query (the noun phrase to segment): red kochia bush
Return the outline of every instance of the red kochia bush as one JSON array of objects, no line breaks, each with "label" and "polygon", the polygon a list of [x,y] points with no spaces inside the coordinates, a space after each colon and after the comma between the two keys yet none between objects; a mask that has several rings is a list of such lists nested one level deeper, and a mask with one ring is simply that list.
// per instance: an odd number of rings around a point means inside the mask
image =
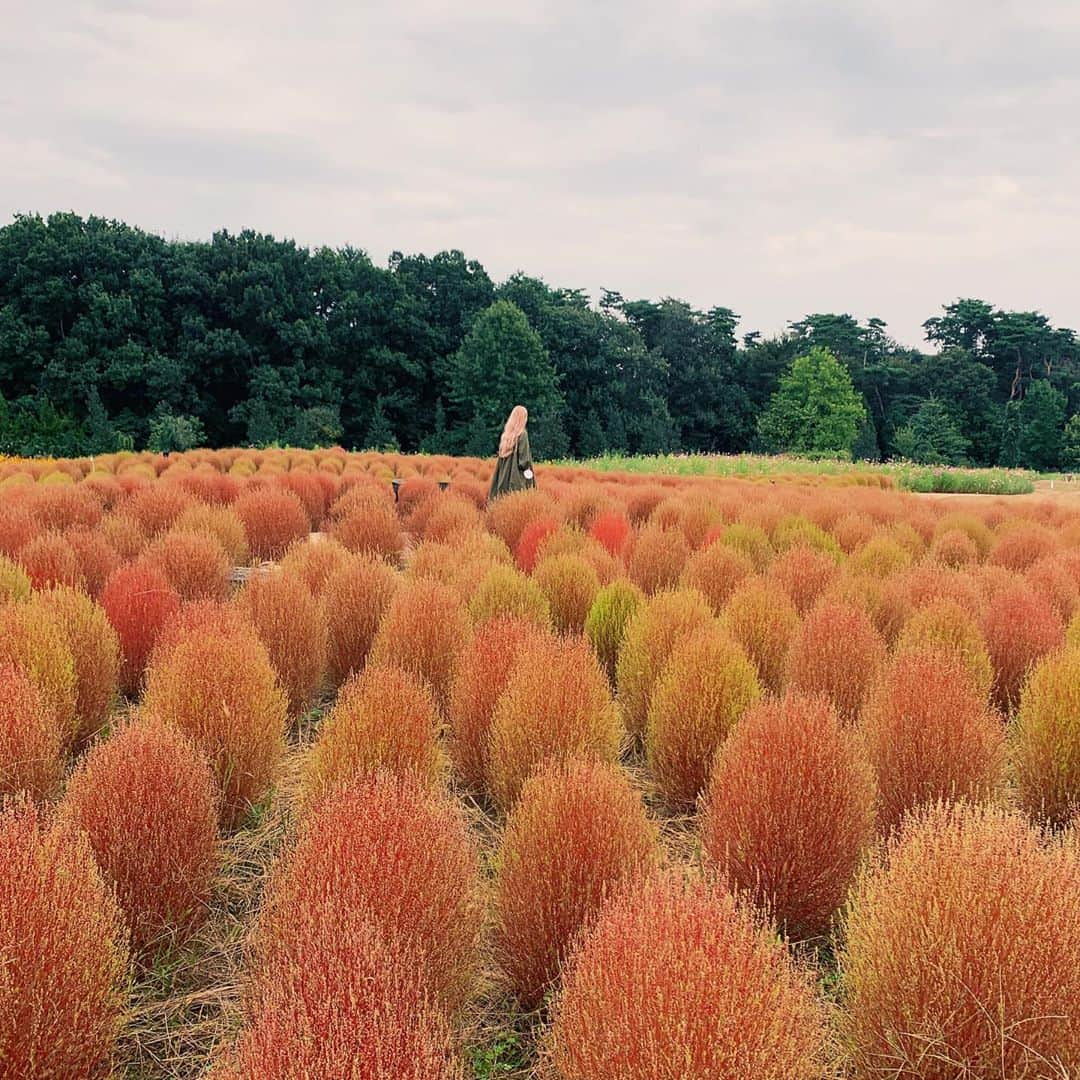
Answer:
[{"label": "red kochia bush", "polygon": [[552,517],[545,517],[530,522],[524,527],[514,550],[515,561],[519,569],[526,573],[531,573],[536,565],[540,549],[545,540],[560,529],[560,522]]},{"label": "red kochia bush", "polygon": [[302,579],[291,573],[276,571],[250,579],[237,598],[237,605],[245,618],[254,627],[268,654],[289,701],[290,716],[300,714],[311,701],[325,673],[327,664],[327,632],[324,612]]},{"label": "red kochia bush", "polygon": [[451,690],[448,709],[450,729],[449,753],[457,772],[467,785],[476,790],[483,790],[488,784],[488,738],[495,705],[518,658],[532,654],[544,635],[532,620],[505,616],[491,619],[481,625],[462,655]]},{"label": "red kochia bush", "polygon": [[217,789],[206,760],[181,734],[156,720],[136,720],[91,749],[71,778],[61,809],[86,833],[105,877],[116,886],[118,899],[130,925],[133,947],[149,952],[166,942],[184,939],[207,915],[212,880],[218,862]]},{"label": "red kochia bush", "polygon": [[537,1007],[556,980],[576,934],[593,919],[606,898],[615,893],[624,882],[651,871],[659,861],[658,830],[645,813],[641,798],[619,766],[587,761],[571,761],[540,770],[527,781],[509,815],[500,850],[496,905],[496,947],[500,962],[521,1002],[529,1009]]},{"label": "red kochia bush", "polygon": [[123,659],[120,677],[121,688],[131,695],[137,691],[147,662],[162,627],[180,608],[180,598],[160,569],[141,561],[123,566],[110,575],[101,596],[101,605],[118,635]]},{"label": "red kochia bush", "polygon": [[354,510],[336,522],[332,530],[332,537],[350,551],[361,554],[366,554],[394,563],[399,560],[405,543],[400,521],[392,506],[380,500]]},{"label": "red kochia bush", "polygon": [[781,699],[769,699],[748,711],[717,755],[702,809],[701,832],[706,864],[733,889],[746,890],[791,940],[822,935],[843,901],[863,853],[873,838],[875,819],[875,788],[873,772],[854,731],[843,726],[835,711],[824,698],[790,694]]},{"label": "red kochia bush", "polygon": [[321,598],[330,580],[350,563],[350,553],[338,542],[329,537],[324,536],[310,541],[301,540],[292,545],[280,563],[282,571],[302,579],[314,596]]},{"label": "red kochia bush", "polygon": [[678,582],[689,556],[689,549],[682,533],[676,529],[664,529],[652,524],[642,529],[633,540],[628,567],[628,576],[648,595],[653,595],[662,590],[673,588]]},{"label": "red kochia bush", "polygon": [[211,533],[177,530],[161,535],[147,547],[142,556],[144,560],[160,569],[183,600],[189,601],[201,599],[224,600],[229,594],[229,575],[231,563],[220,541]]},{"label": "red kochia bush", "polygon": [[322,596],[322,603],[328,634],[328,671],[332,681],[338,685],[352,672],[363,667],[382,618],[401,585],[401,578],[389,565],[371,556],[349,556],[348,560],[328,578]]},{"label": "red kochia bush", "polygon": [[245,532],[251,552],[258,559],[272,560],[280,558],[292,543],[310,533],[311,523],[303,504],[295,494],[278,488],[263,488],[249,491],[239,497],[231,507],[244,524]]},{"label": "red kochia bush", "polygon": [[[346,946],[358,920],[373,921],[387,937],[418,957],[428,986],[451,1011],[466,1000],[476,964],[482,913],[478,858],[461,811],[448,797],[432,794],[411,777],[376,772],[334,792],[303,821],[295,847],[280,860],[270,879],[254,942],[256,984],[262,988],[277,979],[301,979],[305,969],[353,961]],[[310,949],[313,933],[332,950],[327,954]]]},{"label": "red kochia bush", "polygon": [[623,731],[606,677],[585,639],[549,639],[538,641],[532,650],[522,655],[510,673],[493,712],[489,744],[489,774],[491,794],[504,811],[512,805],[528,776],[545,763],[577,757],[613,762],[618,759]]},{"label": "red kochia bush", "polygon": [[64,587],[58,587],[39,594],[36,601],[42,611],[52,618],[65,637],[73,659],[76,682],[76,728],[73,741],[81,742],[96,734],[105,724],[117,694],[121,660],[119,639],[104,610],[81,591]]},{"label": "red kochia bush", "polygon": [[1013,759],[1022,807],[1035,818],[1063,826],[1080,808],[1080,642],[1043,659],[1033,670],[1021,694],[1013,748]]},{"label": "red kochia bush", "polygon": [[29,510],[17,505],[10,505],[5,507],[4,515],[0,515],[0,553],[12,558],[27,543],[38,534],[40,527]]},{"label": "red kochia bush", "polygon": [[266,977],[252,1008],[251,1018],[230,1058],[211,1074],[212,1080],[299,1080],[303,1078],[360,1076],[368,1080],[464,1080],[464,1071],[455,1057],[450,1023],[432,997],[413,951],[380,931],[366,909],[326,927],[305,923],[298,933],[297,954],[305,957],[304,962],[282,964]]},{"label": "red kochia bush", "polygon": [[121,916],[110,890],[104,883],[87,840],[70,823],[43,818],[27,803],[17,802],[0,811],[0,955],[3,959],[3,978],[0,982],[0,1061],[5,1078],[88,1080],[108,1075],[109,1058],[122,1024],[127,998],[128,949]]},{"label": "red kochia bush", "polygon": [[590,536],[602,544],[609,553],[616,557],[620,557],[632,531],[630,524],[622,514],[609,511],[598,514],[589,527],[588,532]]},{"label": "red kochia bush", "polygon": [[443,778],[445,760],[438,738],[440,718],[429,688],[412,675],[397,668],[369,666],[361,673],[353,675],[341,688],[333,707],[320,724],[317,740],[310,751],[304,775],[304,796],[307,803],[317,802],[328,790],[346,785],[358,774],[384,769],[397,774],[410,773],[426,785],[434,787]]},{"label": "red kochia bush", "polygon": [[789,656],[788,677],[793,688],[811,693],[823,693],[833,702],[845,722],[852,723],[857,719],[866,696],[885,660],[885,646],[869,618],[861,609],[846,603],[822,603],[808,614],[793,642]]},{"label": "red kochia bush", "polygon": [[117,552],[98,530],[72,530],[64,535],[75,553],[86,592],[95,599],[99,597],[109,575],[120,566],[122,560]]},{"label": "red kochia bush", "polygon": [[65,585],[76,588],[83,588],[85,583],[76,553],[64,536],[57,532],[45,532],[36,537],[19,550],[17,560],[28,574],[35,589],[40,589],[55,585]]},{"label": "red kochia bush", "polygon": [[791,599],[800,615],[807,613],[840,571],[838,565],[832,555],[809,546],[801,544],[788,549],[774,561],[767,571],[767,579],[780,585]]},{"label": "red kochia bush", "polygon": [[177,484],[159,481],[144,487],[132,495],[123,505],[123,510],[138,522],[146,536],[152,538],[168,530],[182,513],[195,503],[194,497]]},{"label": "red kochia bush", "polygon": [[692,807],[707,780],[716,752],[745,711],[762,696],[755,668],[739,645],[715,624],[701,629],[675,644],[653,688],[647,718],[645,741],[647,759],[658,789],[667,803],[675,807]]},{"label": "red kochia bush", "polygon": [[878,825],[885,830],[897,826],[905,813],[918,806],[941,799],[993,800],[1004,791],[1005,739],[1001,718],[989,712],[985,695],[973,684],[958,658],[946,649],[925,646],[898,653],[885,670],[864,711],[862,727],[867,752],[876,772],[880,799]]},{"label": "red kochia bush", "polygon": [[525,529],[530,522],[544,518],[559,518],[554,502],[542,490],[532,489],[507,494],[498,498],[488,505],[487,518],[490,530],[503,540],[511,551],[516,551]]},{"label": "red kochia bush", "polygon": [[556,1011],[552,1039],[555,1062],[561,1080],[648,1080],[676,1076],[681,1080],[747,1080],[751,1078],[817,1080],[825,1073],[826,1033],[824,1010],[815,998],[810,977],[794,967],[782,944],[769,940],[728,894],[669,876],[659,876],[626,891],[606,907],[568,966]]},{"label": "red kochia bush", "polygon": [[228,634],[212,629],[197,630],[182,638],[149,667],[143,701],[146,713],[169,723],[193,741],[208,759],[222,791],[221,820],[226,829],[236,824],[243,814],[263,797],[275,779],[284,753],[284,734],[287,722],[287,699],[279,685],[265,650],[253,632]]},{"label": "red kochia bush", "polygon": [[704,595],[715,613],[719,615],[737,587],[754,573],[754,567],[749,557],[733,548],[720,543],[713,543],[690,556],[682,575],[681,584],[685,587],[696,589]]},{"label": "red kochia bush", "polygon": [[0,668],[0,796],[15,794],[24,791],[36,799],[50,798],[58,788],[64,772],[61,732],[43,701],[40,691],[28,676],[15,667],[8,665]]},{"label": "red kochia bush", "polygon": [[1018,816],[996,808],[957,805],[928,808],[910,819],[889,845],[886,857],[865,870],[851,896],[841,966],[847,1001],[845,1029],[853,1061],[859,1076],[884,1075],[933,1079],[966,1077],[1020,1080],[1076,1075],[1080,1062],[1080,849],[1046,842]]},{"label": "red kochia bush", "polygon": [[370,663],[400,667],[413,673],[428,684],[440,706],[445,706],[459,659],[471,636],[471,629],[466,611],[458,596],[448,587],[434,581],[418,580],[407,583],[391,600],[372,644]]}]

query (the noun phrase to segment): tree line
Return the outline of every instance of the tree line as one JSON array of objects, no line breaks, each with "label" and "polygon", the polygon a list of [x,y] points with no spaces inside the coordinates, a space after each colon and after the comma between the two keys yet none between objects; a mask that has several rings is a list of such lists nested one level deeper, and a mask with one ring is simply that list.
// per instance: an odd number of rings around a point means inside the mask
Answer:
[{"label": "tree line", "polygon": [[533,443],[541,457],[588,457],[604,453],[790,451],[948,463],[1057,469],[1080,465],[1080,343],[1072,329],[1056,328],[1040,313],[1001,310],[977,299],[960,299],[924,322],[927,351],[905,348],[891,338],[882,319],[823,313],[807,315],[774,337],[738,332],[739,316],[722,305],[702,311],[678,299],[629,299],[605,289],[594,305],[581,289],[553,287],[521,272],[497,284],[479,263],[454,250],[432,256],[393,254],[384,268],[354,248],[310,250],[257,232],[218,232],[208,241],[170,241],[116,221],[60,213],[17,217],[0,231],[0,454],[77,456],[126,448],[180,449],[193,445],[327,445],[489,455],[508,408],[519,400],[530,408]]}]

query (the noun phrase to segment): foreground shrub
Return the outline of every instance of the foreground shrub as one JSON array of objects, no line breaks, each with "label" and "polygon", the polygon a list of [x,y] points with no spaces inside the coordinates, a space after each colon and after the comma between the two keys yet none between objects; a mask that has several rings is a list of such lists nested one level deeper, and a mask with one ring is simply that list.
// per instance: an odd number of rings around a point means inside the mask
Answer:
[{"label": "foreground shrub", "polygon": [[372,556],[394,564],[399,560],[405,543],[400,521],[392,505],[380,501],[355,510],[335,523],[331,536],[349,551]]},{"label": "foreground shrub", "polygon": [[449,752],[456,770],[464,782],[475,791],[485,790],[488,784],[488,747],[490,728],[495,705],[517,660],[533,654],[545,635],[531,620],[513,617],[496,617],[480,625],[462,655],[451,690],[448,712],[450,726]]},{"label": "foreground shrub", "polygon": [[464,1080],[463,1070],[455,1058],[451,1028],[441,1008],[433,1000],[412,951],[380,931],[365,908],[328,926],[306,922],[295,931],[297,960],[279,965],[263,982],[248,1025],[226,1063],[212,1074],[213,1080],[299,1080],[303,1078],[361,1076],[368,1080]]},{"label": "foreground shrub", "polygon": [[489,749],[490,790],[496,802],[505,812],[513,803],[527,778],[538,768],[547,763],[577,757],[613,762],[618,758],[623,730],[606,678],[588,644],[582,639],[550,639],[538,641],[528,653],[522,655],[511,671],[492,714]]},{"label": "foreground shrub", "polygon": [[143,703],[146,713],[176,727],[206,755],[221,790],[221,824],[228,830],[266,794],[277,775],[284,751],[284,734],[287,723],[287,699],[279,685],[266,651],[253,633],[228,634],[211,629],[186,635],[148,669]]},{"label": "foreground shrub", "polygon": [[5,1076],[30,1080],[89,1080],[108,1075],[109,1059],[121,1026],[127,999],[127,944],[119,910],[96,865],[89,843],[71,824],[44,819],[27,803],[17,802],[0,811],[0,955],[3,959],[3,978],[0,982],[0,1058]]},{"label": "foreground shrub", "polygon": [[231,563],[221,543],[212,534],[186,531],[170,531],[160,536],[146,548],[142,559],[160,570],[182,599],[188,601],[201,599],[224,600],[229,595],[230,587],[229,578]]},{"label": "foreground shrub", "polygon": [[207,917],[212,880],[218,863],[217,788],[205,759],[184,737],[158,720],[134,720],[91,749],[71,778],[61,808],[87,835],[102,873],[116,887],[117,898],[130,926],[133,947],[145,952],[183,940]]},{"label": "foreground shrub", "polygon": [[97,733],[106,723],[117,694],[121,664],[120,641],[103,608],[90,599],[84,592],[59,586],[39,594],[36,600],[39,609],[55,622],[63,634],[73,659],[76,686],[74,742],[83,742]]},{"label": "foreground shrub", "polygon": [[897,654],[929,648],[940,654],[947,654],[957,662],[984,702],[988,699],[993,683],[994,673],[982,633],[977,622],[952,600],[941,600],[926,605],[910,617],[900,632],[895,648]]},{"label": "foreground shrub", "polygon": [[28,602],[3,604],[0,608],[0,668],[10,666],[27,675],[38,691],[50,722],[57,730],[64,746],[68,746],[75,736],[77,724],[77,687],[75,666],[67,636],[60,624],[46,613],[36,598]]},{"label": "foreground shrub", "polygon": [[675,529],[666,529],[651,525],[643,528],[634,539],[628,565],[628,573],[631,580],[649,596],[676,586],[687,562],[689,554],[689,548],[682,533]]},{"label": "foreground shrub", "polygon": [[122,657],[120,684],[125,693],[134,695],[140,685],[146,665],[162,627],[180,608],[180,598],[160,569],[142,561],[122,566],[109,577],[101,596],[101,604],[119,639]]},{"label": "foreground shrub", "polygon": [[659,792],[671,807],[692,808],[708,777],[717,751],[743,713],[762,696],[755,668],[742,650],[721,628],[709,625],[675,644],[654,685],[648,712],[645,739],[646,756]]},{"label": "foreground shrub", "polygon": [[1062,620],[1049,601],[1027,585],[1018,583],[1004,587],[989,600],[982,619],[982,628],[994,670],[993,694],[996,702],[1003,711],[1012,711],[1018,704],[1022,685],[1032,667],[1043,657],[1063,643],[1064,631]]},{"label": "foreground shrub", "polygon": [[598,590],[585,621],[584,632],[606,672],[612,685],[616,683],[616,666],[629,621],[637,610],[644,596],[640,589],[626,579],[618,579]]},{"label": "foreground shrub", "polygon": [[543,517],[529,522],[522,530],[517,543],[514,548],[514,559],[519,569],[526,573],[532,572],[539,557],[540,548],[548,538],[560,530],[560,522],[553,517]]},{"label": "foreground shrub", "polygon": [[841,968],[847,995],[846,1029],[858,1075],[892,1074],[932,1079],[967,1076],[1005,1080],[1071,1075],[1080,1065],[1080,909],[1080,852],[1046,844],[1021,819],[998,808],[934,806],[915,815],[889,844],[887,855],[862,873],[850,901]]},{"label": "foreground shrub", "polygon": [[343,786],[359,774],[384,769],[396,774],[410,773],[429,788],[438,784],[445,772],[445,759],[438,740],[439,714],[428,687],[412,675],[397,668],[368,666],[363,672],[352,676],[342,687],[333,706],[320,725],[318,737],[310,752],[304,775],[305,802],[315,803],[331,789]]},{"label": "foreground shrub", "polygon": [[418,957],[427,984],[451,1011],[462,1004],[468,994],[475,968],[482,914],[478,860],[462,813],[448,797],[430,793],[412,777],[378,773],[359,778],[352,784],[334,792],[303,821],[295,847],[281,858],[271,877],[255,937],[256,979],[263,984],[312,965],[311,933],[332,944],[333,954],[349,959],[343,948],[358,918],[370,919],[391,940]]},{"label": "foreground shrub", "polygon": [[328,637],[328,669],[331,680],[338,685],[352,672],[363,668],[380,622],[401,584],[400,576],[385,563],[370,556],[351,556],[348,562],[330,576],[323,591],[322,602]]},{"label": "foreground shrub", "polygon": [[588,534],[602,545],[609,553],[617,558],[621,557],[632,531],[630,524],[622,514],[610,511],[606,511],[599,514],[594,518],[588,529]]},{"label": "foreground shrub", "polygon": [[638,885],[609,904],[570,962],[556,1010],[552,1039],[557,1072],[563,1080],[649,1080],[676,1075],[682,1080],[745,1080],[750,1077],[816,1080],[824,1073],[825,1027],[823,1009],[815,999],[810,978],[794,968],[781,944],[769,940],[727,894],[671,877],[657,877]]},{"label": "foreground shrub", "polygon": [[1042,660],[1033,670],[1021,694],[1013,743],[1013,761],[1022,807],[1033,817],[1063,826],[1080,810],[1080,645],[1073,645]]},{"label": "foreground shrub", "polygon": [[799,615],[787,594],[777,584],[752,578],[735,590],[722,611],[720,621],[724,629],[744,650],[754,664],[763,688],[776,693],[781,690],[785,676],[789,650],[800,624]]},{"label": "foreground shrub", "polygon": [[578,634],[582,632],[587,615],[600,588],[598,575],[591,565],[578,555],[565,554],[543,558],[535,568],[532,579],[539,587],[550,606],[553,624],[557,632],[567,634]]},{"label": "foreground shrub", "polygon": [[17,559],[28,575],[34,588],[41,589],[56,585],[64,585],[75,588],[83,588],[85,583],[76,553],[64,536],[57,532],[46,532],[37,536],[18,551]]},{"label": "foreground shrub", "polygon": [[706,865],[733,889],[744,890],[763,908],[790,939],[799,940],[824,934],[844,899],[862,855],[873,838],[875,819],[875,788],[873,772],[854,731],[844,726],[825,698],[790,694],[781,699],[770,699],[749,710],[718,754],[701,811],[701,833]]},{"label": "foreground shrub", "polygon": [[396,666],[412,673],[428,684],[441,708],[447,703],[451,684],[461,655],[472,633],[466,611],[455,592],[437,582],[420,580],[407,583],[391,600],[372,643],[370,662],[377,665]]},{"label": "foreground shrub", "polygon": [[265,648],[288,700],[290,715],[299,715],[310,704],[324,676],[327,665],[327,631],[324,612],[302,579],[281,570],[251,578],[237,596],[237,606],[254,629]]},{"label": "foreground shrub", "polygon": [[628,621],[616,668],[619,703],[625,724],[631,735],[643,736],[653,686],[675,644],[683,637],[695,630],[713,623],[714,618],[705,597],[692,590],[678,590],[660,594],[644,603]]},{"label": "foreground shrub", "polygon": [[794,639],[789,656],[788,679],[792,688],[811,693],[823,693],[835,706],[845,722],[852,723],[857,719],[869,689],[874,683],[885,660],[885,646],[867,615],[857,607],[841,603],[822,603],[808,614]]},{"label": "foreground shrub", "polygon": [[869,699],[863,715],[862,728],[867,751],[877,777],[880,800],[879,827],[894,829],[909,810],[944,799],[994,801],[1004,793],[1005,744],[1004,729],[999,717],[988,710],[986,696],[972,684],[956,656],[945,650],[931,646],[901,651],[892,660]]},{"label": "foreground shrub", "polygon": [[681,583],[684,587],[695,589],[707,598],[715,614],[719,615],[737,587],[754,573],[754,567],[749,557],[733,548],[719,543],[713,543],[691,555],[682,574]]},{"label": "foreground shrub", "polygon": [[27,674],[8,664],[0,669],[0,796],[26,792],[35,799],[49,798],[57,791],[64,772],[63,746],[60,728],[43,702],[41,692]]},{"label": "foreground shrub", "polygon": [[502,495],[487,506],[487,517],[489,529],[503,541],[512,552],[516,552],[525,529],[531,522],[543,519],[558,519],[558,514],[552,499],[538,488]]},{"label": "foreground shrub", "polygon": [[256,559],[275,560],[281,557],[293,542],[307,536],[311,528],[310,520],[302,501],[293,493],[277,488],[268,487],[248,491],[235,500],[231,507],[243,524],[250,551]]},{"label": "foreground shrub", "polygon": [[605,900],[626,882],[651,871],[659,861],[658,829],[647,817],[641,799],[620,767],[593,761],[571,761],[538,771],[526,782],[508,818],[499,853],[496,898],[496,948],[500,963],[523,1006],[535,1009],[556,980],[576,934],[593,920]]},{"label": "foreground shrub", "polygon": [[468,602],[468,612],[473,625],[478,627],[490,619],[511,617],[525,619],[544,629],[550,628],[552,624],[550,605],[539,584],[511,566],[496,564],[487,569]]},{"label": "foreground shrub", "polygon": [[16,562],[0,554],[0,603],[11,601],[24,601],[30,596],[32,589],[31,579],[24,569]]}]

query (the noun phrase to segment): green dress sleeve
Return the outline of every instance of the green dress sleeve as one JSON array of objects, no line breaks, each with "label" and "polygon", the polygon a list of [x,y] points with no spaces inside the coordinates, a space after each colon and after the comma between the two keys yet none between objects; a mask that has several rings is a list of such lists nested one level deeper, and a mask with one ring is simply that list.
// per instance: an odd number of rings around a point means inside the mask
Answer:
[{"label": "green dress sleeve", "polygon": [[[522,474],[533,471],[533,466],[528,431],[522,433],[518,441],[516,451],[517,464]],[[523,477],[526,487],[535,487],[535,476]]]}]

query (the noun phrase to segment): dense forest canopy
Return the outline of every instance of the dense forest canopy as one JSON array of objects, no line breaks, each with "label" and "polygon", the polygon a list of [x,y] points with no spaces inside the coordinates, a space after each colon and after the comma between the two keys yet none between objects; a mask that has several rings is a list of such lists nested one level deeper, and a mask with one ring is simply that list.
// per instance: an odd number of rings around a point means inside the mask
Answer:
[{"label": "dense forest canopy", "polygon": [[521,272],[497,284],[479,263],[454,250],[430,256],[394,254],[383,269],[355,248],[308,250],[257,232],[218,233],[208,242],[172,242],[118,222],[60,212],[49,217],[20,216],[0,231],[0,453],[78,455],[147,445],[160,449],[239,444],[328,445],[490,454],[502,416],[519,400],[531,407],[534,448],[544,457],[622,452],[784,450],[840,452],[871,459],[902,456],[925,462],[1060,468],[1080,466],[1080,343],[1072,330],[1053,327],[1041,313],[999,310],[980,300],[960,299],[926,321],[927,352],[900,347],[879,318],[862,323],[847,314],[811,313],[774,338],[738,331],[738,315],[721,305],[702,312],[678,299],[632,300],[606,290],[595,307],[580,289],[554,288]]}]

